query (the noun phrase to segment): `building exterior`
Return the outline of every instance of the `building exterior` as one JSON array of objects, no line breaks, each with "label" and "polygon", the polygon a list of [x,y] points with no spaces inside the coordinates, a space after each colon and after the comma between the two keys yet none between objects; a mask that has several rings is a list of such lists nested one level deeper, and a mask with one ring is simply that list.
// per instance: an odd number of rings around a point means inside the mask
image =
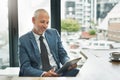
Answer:
[{"label": "building exterior", "polygon": [[78,0],[80,1],[76,2],[76,19],[78,20],[82,27],[82,29],[81,27],[82,31],[86,31],[91,27],[92,27],[91,21],[92,22],[96,22],[96,0]]},{"label": "building exterior", "polygon": [[65,6],[66,10],[65,8],[65,18],[70,18],[75,19],[75,1],[66,1]]},{"label": "building exterior", "polygon": [[119,41],[119,36],[116,36],[120,34],[119,32],[120,30],[120,19],[119,21],[120,17],[120,14],[116,14],[116,13],[120,13],[120,8],[119,10],[120,6],[120,2],[118,2],[108,13],[107,15],[101,23],[99,24],[98,29],[101,30],[102,34],[104,34],[104,37],[107,37],[105,39],[111,40],[119,42],[120,40]]},{"label": "building exterior", "polygon": [[108,39],[113,41],[120,42],[120,17],[118,18],[112,18],[109,20],[108,31]]},{"label": "building exterior", "polygon": [[65,17],[68,18],[72,18],[78,20],[82,28],[82,31],[86,31],[88,28],[92,26],[91,23],[92,22],[96,22],[96,0],[68,0],[67,2],[66,0],[65,13]]},{"label": "building exterior", "polygon": [[87,31],[91,28],[96,28],[95,24],[98,24],[99,25],[104,19],[107,15],[112,9],[119,1],[120,0],[67,0],[65,3],[65,18],[72,18],[78,20],[81,26],[82,31]]},{"label": "building exterior", "polygon": [[97,0],[97,20],[100,22],[103,20],[112,9],[119,1],[120,0]]}]

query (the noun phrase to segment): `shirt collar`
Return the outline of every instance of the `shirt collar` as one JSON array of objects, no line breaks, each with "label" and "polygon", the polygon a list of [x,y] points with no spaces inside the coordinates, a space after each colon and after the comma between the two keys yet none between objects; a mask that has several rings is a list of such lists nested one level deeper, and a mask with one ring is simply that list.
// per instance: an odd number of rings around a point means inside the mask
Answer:
[{"label": "shirt collar", "polygon": [[[35,39],[38,40],[39,40],[40,36],[40,35],[37,34],[32,31],[34,36],[35,36]],[[43,38],[45,38],[45,33],[42,34]]]}]

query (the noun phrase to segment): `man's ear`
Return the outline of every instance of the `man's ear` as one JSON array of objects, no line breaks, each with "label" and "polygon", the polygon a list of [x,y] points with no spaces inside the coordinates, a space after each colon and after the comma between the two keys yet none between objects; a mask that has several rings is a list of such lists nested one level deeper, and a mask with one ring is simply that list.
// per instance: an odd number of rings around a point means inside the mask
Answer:
[{"label": "man's ear", "polygon": [[32,23],[35,24],[35,17],[32,17]]}]

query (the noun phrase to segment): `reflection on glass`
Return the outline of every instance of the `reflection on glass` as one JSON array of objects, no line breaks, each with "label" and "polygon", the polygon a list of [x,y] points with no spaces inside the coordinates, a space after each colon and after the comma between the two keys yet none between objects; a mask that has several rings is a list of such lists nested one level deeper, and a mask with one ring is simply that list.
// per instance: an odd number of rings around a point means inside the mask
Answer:
[{"label": "reflection on glass", "polygon": [[3,68],[7,68],[5,67],[9,66],[9,46],[8,33],[8,0],[0,0],[0,19],[1,17],[0,23],[1,27],[0,25],[0,69]]}]

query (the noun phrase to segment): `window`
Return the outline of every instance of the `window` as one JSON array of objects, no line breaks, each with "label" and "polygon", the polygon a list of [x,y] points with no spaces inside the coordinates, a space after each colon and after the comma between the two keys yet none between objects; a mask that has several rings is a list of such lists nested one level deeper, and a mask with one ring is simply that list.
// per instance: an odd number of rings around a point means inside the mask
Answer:
[{"label": "window", "polygon": [[0,19],[1,17],[0,24],[1,25],[0,28],[1,28],[0,31],[0,69],[3,68],[7,68],[5,67],[9,66],[9,42],[8,29],[8,0],[0,0]]},{"label": "window", "polygon": [[95,46],[98,46],[98,43],[94,43]]},{"label": "window", "polygon": [[[32,17],[34,13],[35,10],[41,8],[42,8],[46,9],[49,13],[50,16],[50,0],[45,1],[47,0],[18,0],[18,11],[19,15],[18,13],[19,28],[19,36],[20,36],[28,32],[29,31],[31,31],[33,27],[32,21]],[[49,24],[50,26],[50,23]]]},{"label": "window", "polygon": [[100,46],[105,46],[105,43],[100,43]]},{"label": "window", "polygon": [[[80,48],[84,48],[86,46],[86,42],[82,42],[83,39],[85,39],[89,41],[93,38],[95,38],[95,41],[92,41],[94,42],[88,45],[91,46],[97,46],[92,48],[97,49],[106,49],[106,44],[102,43],[101,43],[102,41],[99,40],[107,41],[111,40],[115,42],[120,42],[120,37],[118,31],[120,31],[120,28],[116,28],[119,27],[120,21],[116,19],[116,18],[120,17],[120,14],[116,14],[116,13],[120,13],[119,7],[120,3],[120,1],[118,0],[117,1],[113,0],[107,1],[109,0],[71,0],[61,0],[61,20],[70,19],[77,20],[79,23],[79,27],[80,29],[78,31],[74,32],[67,30],[62,30],[65,29],[70,29],[74,27],[75,27],[75,25],[71,27],[69,24],[73,22],[72,21],[64,25],[68,25],[66,27],[64,26],[63,28],[63,25],[65,22],[62,24],[61,25],[61,33],[62,33],[61,37],[63,41],[63,44],[68,52],[68,53],[73,55],[73,54],[69,52],[73,51],[73,49],[70,49],[70,46],[74,46],[79,40],[79,43],[78,42],[79,46],[81,47],[78,47],[78,50],[75,50],[76,52],[80,50],[79,49]],[[88,33],[90,29],[94,29],[96,31],[96,35],[91,35]],[[70,15],[72,10],[73,10],[74,12],[74,16]],[[114,32],[110,32],[111,30],[115,30],[113,31],[117,33],[114,33],[114,35],[110,35]],[[101,42],[100,43],[96,43],[95,43],[96,40]],[[69,3],[74,3],[75,6],[74,6],[71,4]],[[114,23],[116,24],[109,24],[111,23],[115,22]],[[99,32],[101,29],[101,33]],[[82,44],[79,44],[80,42]],[[86,34],[83,33],[85,32]],[[87,47],[90,48],[92,47]],[[72,8],[71,10],[71,6]],[[71,40],[72,38],[72,42]],[[69,8],[70,7],[70,10]],[[113,20],[110,20],[111,19]],[[72,33],[74,34],[71,34]],[[73,9],[74,8],[74,10]]]}]

